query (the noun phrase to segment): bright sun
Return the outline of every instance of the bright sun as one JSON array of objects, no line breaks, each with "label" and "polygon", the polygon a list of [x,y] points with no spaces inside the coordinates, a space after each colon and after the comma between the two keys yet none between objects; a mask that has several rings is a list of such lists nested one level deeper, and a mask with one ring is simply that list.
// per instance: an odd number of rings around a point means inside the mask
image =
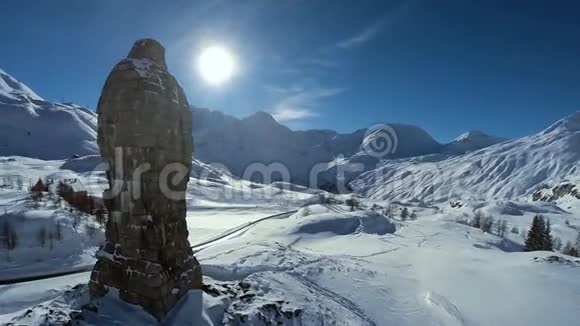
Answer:
[{"label": "bright sun", "polygon": [[236,72],[236,64],[235,59],[231,52],[226,48],[219,46],[212,46],[204,49],[201,53],[198,59],[198,69],[201,76],[204,81],[211,85],[219,85],[229,80]]}]

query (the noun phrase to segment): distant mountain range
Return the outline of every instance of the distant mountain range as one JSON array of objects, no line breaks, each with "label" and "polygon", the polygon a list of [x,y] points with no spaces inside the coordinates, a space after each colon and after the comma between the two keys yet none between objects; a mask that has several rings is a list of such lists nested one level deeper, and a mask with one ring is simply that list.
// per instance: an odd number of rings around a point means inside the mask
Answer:
[{"label": "distant mountain range", "polygon": [[[433,200],[447,200],[459,194],[470,193],[474,198],[483,197],[511,198],[532,193],[540,184],[556,180],[564,180],[577,174],[580,157],[580,112],[565,118],[538,134],[514,140],[490,136],[478,131],[466,132],[447,144],[438,143],[424,130],[419,127],[401,124],[381,125],[387,130],[361,129],[345,135],[332,130],[295,131],[277,122],[269,113],[259,112],[242,119],[206,109],[193,108],[194,157],[199,161],[219,165],[235,176],[263,182],[257,174],[249,174],[246,168],[253,164],[280,163],[287,168],[293,183],[307,185],[310,181],[310,172],[313,166],[323,167],[318,179],[320,186],[333,190],[337,170],[349,163],[357,163],[363,168],[345,175],[346,182],[355,190],[372,198],[383,199],[387,198]],[[93,111],[73,104],[52,103],[44,100],[25,85],[0,69],[0,156],[18,155],[48,160],[98,154],[96,139],[97,114]],[[388,146],[385,154],[368,151],[371,145]],[[272,182],[281,179],[274,176]]]},{"label": "distant mountain range", "polygon": [[[244,119],[240,119],[215,111],[193,108],[193,134],[195,145],[195,157],[203,162],[224,164],[235,175],[242,176],[247,165],[258,162],[268,164],[274,162],[282,163],[289,168],[294,182],[305,183],[310,169],[314,164],[330,162],[339,157],[351,157],[360,151],[367,130],[361,129],[349,134],[341,134],[331,130],[294,131],[279,123],[267,112],[258,112]],[[53,103],[44,100],[27,86],[0,69],[0,155],[17,155],[49,159],[61,159],[76,155],[98,154],[98,148],[95,143],[97,116],[95,112],[73,104]],[[426,132],[418,127],[399,124],[389,125],[395,130],[398,140],[397,150],[384,158],[401,158],[443,152],[457,154],[485,147],[504,140],[477,132],[466,133],[450,144],[439,144]]]},{"label": "distant mountain range", "polygon": [[425,131],[419,127],[401,124],[391,124],[385,125],[393,132],[387,142],[395,142],[393,150],[377,158],[365,152],[363,144],[374,136],[365,129],[357,130],[349,134],[342,134],[332,130],[317,130],[295,131],[277,122],[268,112],[258,112],[244,119],[239,119],[217,111],[193,108],[193,134],[195,146],[195,156],[205,162],[224,164],[234,175],[243,176],[245,168],[254,163],[281,163],[288,167],[292,177],[292,182],[300,184],[308,184],[310,169],[320,163],[331,163],[338,158],[355,158],[359,161],[375,164],[381,159],[393,159],[435,154],[457,155],[476,150],[504,141],[506,139],[486,135],[480,132],[467,132],[449,144],[439,144]]},{"label": "distant mountain range", "polygon": [[468,198],[474,200],[498,199],[523,197],[532,198],[533,192],[561,184],[577,184],[580,179],[580,111],[560,120],[539,133],[521,138],[500,143],[472,152],[461,155],[451,156],[431,155],[405,159],[381,162],[377,168],[360,175],[350,184],[355,190],[371,198],[380,199],[418,200],[438,202],[455,198]]}]

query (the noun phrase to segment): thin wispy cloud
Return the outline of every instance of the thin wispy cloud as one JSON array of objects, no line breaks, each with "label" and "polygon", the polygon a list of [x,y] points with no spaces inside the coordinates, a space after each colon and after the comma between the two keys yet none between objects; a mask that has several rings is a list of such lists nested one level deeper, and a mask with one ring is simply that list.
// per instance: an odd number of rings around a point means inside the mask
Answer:
[{"label": "thin wispy cloud", "polygon": [[317,116],[319,115],[313,112],[303,109],[297,108],[287,107],[285,108],[280,108],[276,111],[272,112],[272,116],[279,122],[285,122],[297,120],[301,120]]},{"label": "thin wispy cloud", "polygon": [[382,21],[378,21],[370,25],[365,27],[365,28],[354,35],[341,41],[336,44],[337,47],[344,49],[349,49],[357,47],[362,45],[370,41],[376,37],[379,33],[381,29],[382,25]]},{"label": "thin wispy cloud", "polygon": [[419,5],[421,1],[408,0],[406,1],[402,1],[394,6],[393,8],[384,14],[377,20],[369,24],[353,35],[336,43],[336,47],[343,49],[352,49],[361,46],[374,39],[380,34],[387,31],[392,28],[394,24],[403,19],[408,19],[410,10],[411,11]]},{"label": "thin wispy cloud", "polygon": [[270,91],[281,97],[275,105],[274,105],[271,113],[278,122],[286,122],[298,120],[302,120],[313,117],[320,115],[316,111],[316,110],[324,99],[335,96],[345,91],[345,88],[321,88],[323,87],[307,89],[296,86],[286,88],[270,88]]}]

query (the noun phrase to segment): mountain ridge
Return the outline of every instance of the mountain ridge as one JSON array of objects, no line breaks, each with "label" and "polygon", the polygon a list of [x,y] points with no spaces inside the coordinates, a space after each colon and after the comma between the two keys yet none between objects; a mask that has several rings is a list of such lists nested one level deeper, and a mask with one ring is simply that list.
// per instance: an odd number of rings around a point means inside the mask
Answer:
[{"label": "mountain ridge", "polygon": [[375,169],[359,175],[351,184],[354,190],[374,199],[417,200],[429,202],[439,202],[458,199],[480,200],[525,198],[530,199],[533,193],[547,184],[555,184],[572,179],[577,179],[580,174],[580,111],[559,120],[538,133],[517,139],[505,141],[479,150],[451,157],[438,157],[428,156],[392,161],[385,161]]},{"label": "mountain ridge", "polygon": [[84,155],[93,154],[98,151],[95,140],[96,136],[97,116],[95,112],[73,104],[53,103],[45,100],[24,84],[18,81],[1,69],[0,72],[0,156],[16,155],[46,159],[58,159],[67,158],[73,155]]},{"label": "mountain ridge", "polygon": [[[283,180],[309,186],[311,169],[317,165],[322,171],[319,182],[332,184],[336,179],[336,170],[348,163],[362,164],[363,169],[346,176],[345,182],[353,181],[352,188],[362,193],[378,197],[385,197],[377,180],[369,176],[378,171],[399,178],[409,173],[404,172],[410,165],[415,170],[425,169],[426,173],[436,168],[445,170],[446,183],[451,184],[454,179],[464,180],[471,169],[465,166],[465,159],[474,160],[468,166],[498,166],[504,172],[488,171],[502,182],[513,172],[521,170],[503,166],[501,162],[492,162],[491,157],[504,157],[508,154],[520,158],[518,163],[509,163],[519,167],[536,163],[517,150],[518,146],[528,149],[545,165],[546,177],[536,176],[538,180],[546,181],[550,178],[570,176],[570,161],[554,161],[557,168],[552,168],[546,157],[553,155],[576,158],[574,153],[580,153],[580,140],[575,133],[580,129],[580,113],[578,112],[556,122],[538,134],[512,140],[487,135],[479,131],[472,131],[462,134],[450,143],[443,144],[436,141],[424,130],[416,126],[401,124],[377,125],[393,132],[396,138],[390,140],[394,150],[379,156],[365,148],[378,135],[369,129],[359,129],[349,133],[341,133],[331,130],[293,130],[275,120],[270,113],[260,111],[241,119],[213,110],[192,107],[193,115],[193,134],[195,149],[195,158],[204,163],[217,164],[234,176],[260,182],[274,182],[284,179],[276,175],[270,180],[265,180],[255,173],[246,173],[249,166],[259,167],[273,163],[280,163],[289,170],[290,180]],[[25,85],[1,70],[0,109],[0,156],[16,155],[49,159],[65,159],[75,155],[81,156],[98,154],[96,135],[97,113],[73,104],[52,103],[44,100]],[[486,186],[484,182],[480,188],[476,187],[471,190],[507,196],[526,193],[519,188]],[[401,198],[412,194],[406,190],[396,193]],[[453,196],[440,196],[440,200],[447,199]],[[465,171],[466,175],[457,175],[458,171]],[[536,186],[536,182],[525,182],[531,186]],[[486,176],[478,176],[483,180],[489,181]],[[527,168],[526,173],[535,173]]]}]

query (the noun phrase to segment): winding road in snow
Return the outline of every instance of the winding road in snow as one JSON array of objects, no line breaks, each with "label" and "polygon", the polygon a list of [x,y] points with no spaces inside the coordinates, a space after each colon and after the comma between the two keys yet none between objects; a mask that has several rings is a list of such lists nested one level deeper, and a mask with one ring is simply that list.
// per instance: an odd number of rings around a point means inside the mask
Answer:
[{"label": "winding road in snow", "polygon": [[[297,212],[297,210],[294,210],[264,217],[250,222],[244,223],[228,230],[214,237],[191,246],[195,254],[196,253],[206,248],[215,243],[228,238],[246,230],[261,222],[271,219],[281,218],[285,218]],[[88,265],[65,271],[43,274],[36,274],[7,279],[0,279],[0,285],[6,285],[15,284],[34,281],[60,277],[70,275],[83,273],[92,271],[93,265]]]}]

